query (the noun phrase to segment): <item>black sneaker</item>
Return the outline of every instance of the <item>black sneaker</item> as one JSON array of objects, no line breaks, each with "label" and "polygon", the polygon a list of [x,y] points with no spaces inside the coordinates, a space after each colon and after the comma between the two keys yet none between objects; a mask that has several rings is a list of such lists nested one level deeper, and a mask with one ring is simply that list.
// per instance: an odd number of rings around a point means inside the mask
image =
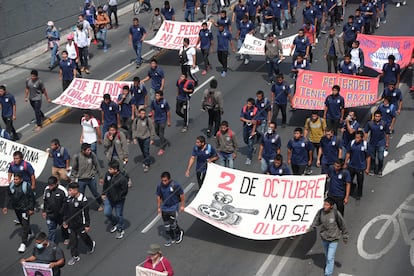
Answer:
[{"label": "black sneaker", "polygon": [[179,235],[177,237],[175,242],[177,243],[175,244],[178,244],[182,241],[184,232],[182,231],[184,230],[181,230]]},{"label": "black sneaker", "polygon": [[93,254],[95,250],[96,244],[95,240],[94,242],[93,240],[92,244],[93,242],[91,250],[87,251],[87,254]]}]

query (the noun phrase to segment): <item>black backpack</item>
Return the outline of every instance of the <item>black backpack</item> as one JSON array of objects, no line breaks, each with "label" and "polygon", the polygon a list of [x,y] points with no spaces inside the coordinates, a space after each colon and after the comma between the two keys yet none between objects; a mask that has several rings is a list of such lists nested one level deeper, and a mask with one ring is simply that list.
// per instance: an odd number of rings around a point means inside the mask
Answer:
[{"label": "black backpack", "polygon": [[182,48],[182,51],[179,52],[179,62],[182,66],[183,65],[188,62],[187,51],[190,48],[184,49],[184,45]]}]

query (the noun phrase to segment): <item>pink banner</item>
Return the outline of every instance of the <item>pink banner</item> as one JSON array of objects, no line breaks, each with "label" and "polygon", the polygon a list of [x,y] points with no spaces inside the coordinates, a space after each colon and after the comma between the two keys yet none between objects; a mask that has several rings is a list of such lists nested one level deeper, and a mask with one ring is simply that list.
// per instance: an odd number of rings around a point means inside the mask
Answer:
[{"label": "pink banner", "polygon": [[407,67],[411,60],[412,55],[414,48],[414,37],[401,37],[381,36],[358,34],[358,39],[360,42],[360,48],[364,51],[365,66],[372,68],[379,72],[381,72],[384,64],[388,62],[388,56],[392,54],[396,57],[395,62],[399,64],[401,68]]},{"label": "pink banner", "polygon": [[299,70],[298,76],[296,80],[296,91],[292,101],[293,107],[298,109],[319,110],[323,110],[326,97],[331,94],[333,85],[339,85],[341,88],[340,94],[344,97],[346,108],[351,107],[370,105],[376,102],[378,97],[378,86],[379,78],[374,78],[350,75],[319,72],[306,70]]},{"label": "pink banner", "polygon": [[70,107],[85,109],[100,109],[100,105],[103,100],[103,94],[110,94],[113,101],[117,101],[118,95],[122,93],[122,89],[124,85],[130,86],[133,82],[123,81],[106,81],[89,79],[75,78],[71,83],[67,89],[57,98],[53,102],[53,103]]}]

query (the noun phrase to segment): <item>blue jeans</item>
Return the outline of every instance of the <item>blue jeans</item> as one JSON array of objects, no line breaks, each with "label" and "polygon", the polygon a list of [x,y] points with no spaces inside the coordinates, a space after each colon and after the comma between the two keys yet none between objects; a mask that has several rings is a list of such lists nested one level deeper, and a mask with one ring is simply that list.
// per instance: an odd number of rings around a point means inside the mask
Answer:
[{"label": "blue jeans", "polygon": [[[56,234],[57,228],[59,224],[61,225],[62,223],[59,223],[54,220],[47,218],[46,221],[47,226],[48,230],[48,239],[56,243]],[[69,237],[69,235],[66,228],[61,227],[61,230],[63,239],[68,239]]]},{"label": "blue jeans", "polygon": [[[123,211],[125,200],[125,199],[119,201],[114,203],[112,203],[106,198],[104,201],[104,215],[109,219],[113,226],[117,226],[118,230],[124,230],[124,222]],[[115,215],[113,215],[113,211],[115,211]]]},{"label": "blue jeans", "polygon": [[[195,8],[193,7],[191,8],[187,8],[185,9],[185,13],[184,15],[185,21],[190,22],[194,22],[194,18]],[[190,20],[189,21],[188,16],[190,16]]]},{"label": "blue jeans", "polygon": [[151,165],[150,164],[150,155],[149,150],[150,152],[150,137],[147,137],[149,138],[143,139],[138,138],[138,144],[143,155],[144,159],[143,164],[147,166]]},{"label": "blue jeans", "polygon": [[274,79],[273,72],[276,76],[280,73],[279,68],[279,59],[280,58],[276,57],[272,59],[266,58],[266,64],[268,76],[268,80],[269,82],[274,81]]},{"label": "blue jeans", "polygon": [[142,51],[142,43],[143,42],[139,41],[133,44],[133,48],[137,56],[136,60],[136,64],[139,65],[141,65],[142,61],[141,53]]},{"label": "blue jeans", "polygon": [[261,163],[261,169],[263,173],[267,173],[269,167],[274,160],[270,160],[266,158],[263,158],[262,156]]},{"label": "blue jeans", "polygon": [[106,123],[102,125],[102,130],[101,132],[102,138],[103,140],[107,131],[108,133],[109,128],[109,124],[106,124]]},{"label": "blue jeans", "polygon": [[51,52],[50,66],[53,67],[55,65],[56,59],[58,52],[58,44],[55,40],[53,43],[53,48],[50,48]]},{"label": "blue jeans", "polygon": [[217,163],[222,166],[234,169],[234,164],[233,153],[229,153],[221,152],[219,154],[219,159]]},{"label": "blue jeans", "polygon": [[331,276],[333,275],[334,265],[334,261],[336,250],[338,245],[338,241],[334,241],[330,242],[328,241],[322,240],[322,244],[324,248],[326,258],[325,275],[326,276]]},{"label": "blue jeans", "polygon": [[94,176],[93,178],[89,179],[78,179],[79,188],[79,192],[80,192],[83,194],[85,194],[86,186],[88,186],[92,194],[99,205],[102,205],[103,202],[100,195],[97,190],[97,184]]},{"label": "blue jeans", "polygon": [[[368,146],[371,159],[371,171],[374,171],[375,174],[378,174],[380,172],[382,172],[383,166],[385,146],[378,146],[370,145]],[[376,161],[377,157],[378,159],[378,164]]]},{"label": "blue jeans", "polygon": [[244,142],[248,147],[248,151],[247,158],[252,159],[254,148],[254,142],[255,136],[251,137],[251,127],[244,126],[243,131],[243,138]]},{"label": "blue jeans", "polygon": [[107,33],[107,29],[106,27],[104,28],[99,29],[97,33],[96,34],[97,40],[101,41],[103,44],[104,49],[107,49],[107,43],[106,39]]},{"label": "blue jeans", "polygon": [[44,116],[43,112],[41,111],[41,107],[42,101],[40,100],[36,100],[34,101],[30,101],[30,103],[35,113],[36,123],[37,126],[42,126],[42,119]]},{"label": "blue jeans", "polygon": [[96,156],[97,152],[97,142],[92,143],[90,144],[91,148],[91,151],[95,153]]}]

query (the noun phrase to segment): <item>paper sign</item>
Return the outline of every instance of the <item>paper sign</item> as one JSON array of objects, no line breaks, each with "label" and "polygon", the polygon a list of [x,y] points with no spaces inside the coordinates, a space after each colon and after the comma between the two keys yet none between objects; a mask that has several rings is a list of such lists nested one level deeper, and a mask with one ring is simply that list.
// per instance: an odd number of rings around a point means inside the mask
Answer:
[{"label": "paper sign", "polygon": [[[265,48],[265,40],[260,39],[252,35],[248,34],[247,34],[241,48],[240,47],[239,54],[258,55],[265,55],[264,46]],[[290,52],[291,46],[296,35],[293,35],[288,37],[279,39],[282,45],[283,51],[283,56],[289,56]]]},{"label": "paper sign", "polygon": [[168,272],[160,272],[145,268],[140,266],[136,266],[136,276],[167,276],[168,274]]},{"label": "paper sign", "polygon": [[32,262],[24,262],[22,265],[22,266],[24,273],[25,276],[53,276],[53,271],[50,267],[49,269],[49,264],[38,263]]}]

